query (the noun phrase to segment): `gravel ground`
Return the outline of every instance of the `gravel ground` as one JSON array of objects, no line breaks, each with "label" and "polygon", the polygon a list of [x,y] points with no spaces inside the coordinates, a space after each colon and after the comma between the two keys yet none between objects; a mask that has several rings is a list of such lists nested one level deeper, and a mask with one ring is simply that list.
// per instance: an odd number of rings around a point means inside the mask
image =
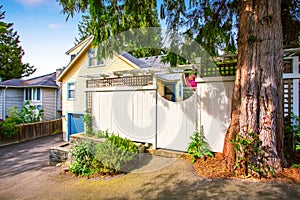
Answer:
[{"label": "gravel ground", "polygon": [[0,199],[91,199],[300,199],[300,184],[265,183],[257,181],[247,181],[223,179],[208,179],[196,176],[191,164],[187,160],[144,155],[145,162],[137,169],[129,173],[110,178],[103,179],[97,178],[92,179],[80,178],[69,175],[61,174],[62,167],[48,166],[49,148],[62,142],[60,135],[55,135],[27,142],[12,145],[0,148]]}]

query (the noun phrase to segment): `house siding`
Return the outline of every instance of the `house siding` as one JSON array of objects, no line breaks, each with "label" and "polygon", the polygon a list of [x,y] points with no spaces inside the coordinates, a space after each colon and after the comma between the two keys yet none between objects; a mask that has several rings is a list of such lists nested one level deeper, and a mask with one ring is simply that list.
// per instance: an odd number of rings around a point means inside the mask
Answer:
[{"label": "house siding", "polygon": [[108,67],[107,66],[107,71],[110,72],[118,71],[131,70],[135,68],[133,67],[128,63],[124,61],[119,58],[118,59],[116,55],[114,58],[115,59],[109,60],[111,61],[107,63]]},{"label": "house siding", "polygon": [[56,110],[56,101],[57,91],[56,89],[48,88],[42,88],[42,107],[44,111],[44,115],[43,120],[46,121],[56,119],[57,115]]},{"label": "house siding", "polygon": [[61,83],[57,83],[57,85],[60,87],[57,89],[56,104],[56,112],[57,110],[56,114],[56,118],[60,118],[62,114],[62,89],[61,85],[62,85]]},{"label": "house siding", "polygon": [[6,104],[5,109],[5,116],[9,115],[8,114],[8,109],[14,106],[18,107],[19,111],[22,107],[24,102],[24,90],[22,89],[12,88],[8,88],[7,90],[6,88],[5,101]]},{"label": "house siding", "polygon": [[[123,70],[130,70],[134,69],[134,67],[120,59],[117,55],[112,58],[106,60],[105,66],[93,67],[88,67],[88,55],[87,51],[81,53],[76,63],[74,63],[66,74],[62,78],[62,108],[63,112],[62,115],[65,116],[63,123],[63,131],[67,133],[67,120],[66,116],[70,113],[76,113],[80,114],[86,112],[86,91],[85,93],[86,85],[87,75],[98,76],[102,73],[106,73]],[[75,82],[75,99],[69,100],[67,99],[67,95],[68,83],[72,83],[70,82]]]},{"label": "house siding", "polygon": [[157,80],[158,92],[163,98],[164,96],[164,85],[161,80]]}]

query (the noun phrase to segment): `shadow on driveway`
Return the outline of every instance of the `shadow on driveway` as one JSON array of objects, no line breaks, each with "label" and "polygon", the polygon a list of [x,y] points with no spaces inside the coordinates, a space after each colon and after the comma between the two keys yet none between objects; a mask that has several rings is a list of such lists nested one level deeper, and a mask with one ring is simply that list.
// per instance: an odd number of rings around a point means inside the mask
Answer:
[{"label": "shadow on driveway", "polygon": [[40,169],[48,165],[49,161],[49,150],[51,147],[56,146],[63,142],[61,133],[60,134],[48,136],[33,140],[15,144],[10,145],[0,148],[0,179],[6,177],[13,176],[30,171]]}]

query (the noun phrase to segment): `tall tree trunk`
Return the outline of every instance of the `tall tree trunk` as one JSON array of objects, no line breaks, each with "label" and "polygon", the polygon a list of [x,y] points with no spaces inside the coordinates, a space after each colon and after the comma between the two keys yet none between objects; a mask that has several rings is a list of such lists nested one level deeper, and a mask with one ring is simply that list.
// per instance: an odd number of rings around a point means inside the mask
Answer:
[{"label": "tall tree trunk", "polygon": [[[240,23],[238,39],[238,58],[236,78],[234,88],[232,99],[232,104],[231,123],[225,139],[224,153],[228,169],[233,173],[237,156],[247,156],[245,151],[237,151],[234,147],[232,140],[236,139],[237,134],[251,139],[250,132],[257,134],[259,142],[256,143],[263,152],[264,162],[260,164],[271,167],[269,168],[275,172],[282,170],[282,162],[284,158],[282,151],[283,139],[283,88],[282,77],[283,57],[282,32],[280,14],[281,0],[241,0],[240,9]],[[263,155],[252,155],[251,160],[255,162]]]}]

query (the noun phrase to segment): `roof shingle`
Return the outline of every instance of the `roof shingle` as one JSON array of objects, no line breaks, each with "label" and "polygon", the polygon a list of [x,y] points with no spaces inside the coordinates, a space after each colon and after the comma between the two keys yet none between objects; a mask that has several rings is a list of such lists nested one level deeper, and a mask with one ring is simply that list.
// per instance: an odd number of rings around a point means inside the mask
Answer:
[{"label": "roof shingle", "polygon": [[0,83],[0,87],[6,86],[19,87],[58,87],[56,83],[56,72],[53,73],[41,76],[26,80],[18,79],[12,79],[4,81]]}]

